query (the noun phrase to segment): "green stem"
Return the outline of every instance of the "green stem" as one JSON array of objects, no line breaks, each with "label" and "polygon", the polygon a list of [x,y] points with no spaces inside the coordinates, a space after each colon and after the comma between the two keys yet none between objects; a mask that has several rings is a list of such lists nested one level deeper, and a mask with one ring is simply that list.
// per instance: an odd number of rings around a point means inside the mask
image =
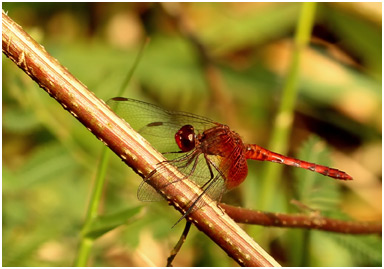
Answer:
[{"label": "green stem", "polygon": [[77,256],[75,261],[74,266],[78,267],[82,267],[86,266],[88,261],[89,257],[93,244],[93,240],[89,238],[85,238],[84,236],[80,242],[80,247],[79,245]]},{"label": "green stem", "polygon": [[150,38],[148,36],[144,41],[134,62],[132,68],[131,66],[130,70],[122,84],[117,96],[122,96],[126,87],[127,87],[133,75],[135,70],[136,70],[139,63],[142,57],[144,51],[146,47],[149,43],[150,42]]},{"label": "green stem", "polygon": [[[83,227],[83,231],[92,224],[93,220],[98,216],[98,210],[105,181],[105,177],[109,161],[111,154],[107,147],[103,147],[101,158],[101,162],[98,168],[95,184],[93,189],[91,198],[85,222]],[[74,266],[82,267],[86,266],[88,261],[90,252],[93,245],[93,239],[86,235],[82,234],[80,245],[75,262]]]},{"label": "green stem", "polygon": [[[282,100],[275,121],[269,148],[270,150],[278,152],[286,155],[289,136],[291,132],[295,104],[297,96],[299,80],[300,60],[303,51],[308,44],[311,36],[311,32],[315,15],[316,7],[316,3],[313,2],[309,3],[303,3],[295,35],[294,46],[291,63],[288,71],[288,75],[283,89]],[[271,163],[266,163],[263,175],[263,184],[259,204],[261,209],[270,211],[273,197],[279,190],[282,169],[284,167]]]}]

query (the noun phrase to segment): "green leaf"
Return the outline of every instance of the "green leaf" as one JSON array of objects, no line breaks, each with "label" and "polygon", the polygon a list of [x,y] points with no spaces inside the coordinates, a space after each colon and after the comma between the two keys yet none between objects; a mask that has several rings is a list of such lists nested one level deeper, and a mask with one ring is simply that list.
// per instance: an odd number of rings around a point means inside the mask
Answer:
[{"label": "green leaf", "polygon": [[57,144],[52,143],[45,147],[41,146],[34,156],[30,158],[19,175],[27,175],[30,177],[23,184],[33,184],[39,181],[48,180],[55,180],[61,173],[70,175],[77,167],[75,162],[68,152]]},{"label": "green leaf", "polygon": [[330,8],[330,5],[324,5],[327,16],[328,24],[332,25],[332,29],[337,35],[342,37],[343,43],[348,49],[353,51],[363,59],[360,60],[364,61],[368,68],[375,72],[375,76],[380,77],[382,66],[382,52],[381,47],[382,41],[382,37],[380,24],[376,24],[366,20],[360,16],[357,16],[346,9],[340,8]]},{"label": "green leaf", "polygon": [[40,129],[41,125],[33,113],[33,111],[22,109],[18,107],[8,106],[8,110],[4,113],[3,122],[3,128],[10,132],[18,134],[23,134],[32,132]]},{"label": "green leaf", "polygon": [[141,212],[142,206],[138,206],[136,207],[130,208],[108,215],[103,216],[99,216],[87,227],[83,231],[85,237],[89,237],[95,239],[99,237],[121,225],[134,221],[136,216]]},{"label": "green leaf", "polygon": [[375,235],[371,235],[361,236],[340,234],[332,233],[328,233],[327,236],[334,240],[339,244],[349,250],[352,254],[352,256],[355,261],[357,266],[362,266],[366,264],[371,264],[374,266],[382,266],[382,243],[381,238]]},{"label": "green leaf", "polygon": [[216,16],[211,20],[215,23],[205,24],[200,31],[201,39],[215,49],[215,53],[224,53],[238,49],[251,44],[257,45],[285,34],[293,28],[296,22],[300,9],[300,4],[295,3],[291,4],[267,5],[262,8],[256,9],[250,12],[238,13],[225,11],[212,13],[211,15]]},{"label": "green leaf", "polygon": [[[340,201],[339,192],[339,186],[337,181],[333,179],[314,172],[302,169],[295,169],[294,173],[296,178],[297,184],[296,194],[299,201],[310,208],[322,211],[331,211],[338,207],[339,199]],[[311,136],[303,145],[298,155],[299,159],[318,164],[328,166],[330,165],[329,158],[329,152],[325,145],[320,139],[315,136]]]}]

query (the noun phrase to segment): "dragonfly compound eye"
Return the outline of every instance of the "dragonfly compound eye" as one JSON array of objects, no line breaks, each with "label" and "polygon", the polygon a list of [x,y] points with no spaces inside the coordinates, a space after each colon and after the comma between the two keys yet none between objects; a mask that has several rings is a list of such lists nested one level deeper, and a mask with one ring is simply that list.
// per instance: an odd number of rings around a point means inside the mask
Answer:
[{"label": "dragonfly compound eye", "polygon": [[194,127],[190,125],[184,125],[176,132],[175,137],[176,142],[178,146],[183,152],[187,152],[195,148],[195,136]]}]

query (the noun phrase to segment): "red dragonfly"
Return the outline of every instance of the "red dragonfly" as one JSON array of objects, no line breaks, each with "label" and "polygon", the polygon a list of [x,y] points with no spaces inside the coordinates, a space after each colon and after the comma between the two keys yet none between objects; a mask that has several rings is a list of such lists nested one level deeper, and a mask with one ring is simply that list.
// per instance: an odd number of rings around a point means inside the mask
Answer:
[{"label": "red dragonfly", "polygon": [[[285,156],[268,150],[254,144],[245,144],[239,135],[227,126],[213,121],[207,118],[190,113],[165,110],[157,106],[133,99],[117,97],[108,101],[109,105],[136,130],[153,145],[156,149],[164,154],[170,162],[174,165],[187,177],[193,180],[206,193],[214,200],[219,200],[224,192],[236,187],[244,181],[248,172],[247,159],[263,161],[269,161],[302,168],[322,174],[326,176],[341,180],[352,180],[352,177],[343,171]],[[161,197],[147,182],[148,178],[141,183],[138,192],[138,198],[143,201],[154,201]],[[195,206],[201,196],[199,196],[191,205],[186,214]],[[157,171],[161,169],[161,164]]]}]

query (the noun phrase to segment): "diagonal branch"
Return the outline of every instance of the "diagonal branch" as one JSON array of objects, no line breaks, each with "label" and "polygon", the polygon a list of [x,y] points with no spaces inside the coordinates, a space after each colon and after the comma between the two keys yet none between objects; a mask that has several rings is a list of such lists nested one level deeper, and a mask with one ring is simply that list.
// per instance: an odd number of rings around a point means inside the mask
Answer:
[{"label": "diagonal branch", "polygon": [[[143,178],[153,171],[158,163],[165,160],[163,156],[154,149],[137,133],[125,122],[112,112],[108,106],[91,92],[79,81],[74,77],[50,55],[18,25],[2,11],[2,45],[3,53],[34,80],[47,92],[99,139],[106,145],[137,173]],[[206,234],[215,242],[230,256],[241,265],[248,266],[280,266],[277,262],[271,257],[240,228],[234,221],[221,211],[209,197],[203,196],[203,200],[206,204],[203,210],[197,210],[188,216],[196,227]],[[162,191],[162,195],[178,210],[183,214],[188,206],[188,202],[199,195],[201,191],[198,187],[188,180],[177,180],[183,176],[173,167],[169,165],[160,173],[156,173],[150,183],[155,188],[166,185],[170,182],[178,181],[174,184],[170,184]]]}]

